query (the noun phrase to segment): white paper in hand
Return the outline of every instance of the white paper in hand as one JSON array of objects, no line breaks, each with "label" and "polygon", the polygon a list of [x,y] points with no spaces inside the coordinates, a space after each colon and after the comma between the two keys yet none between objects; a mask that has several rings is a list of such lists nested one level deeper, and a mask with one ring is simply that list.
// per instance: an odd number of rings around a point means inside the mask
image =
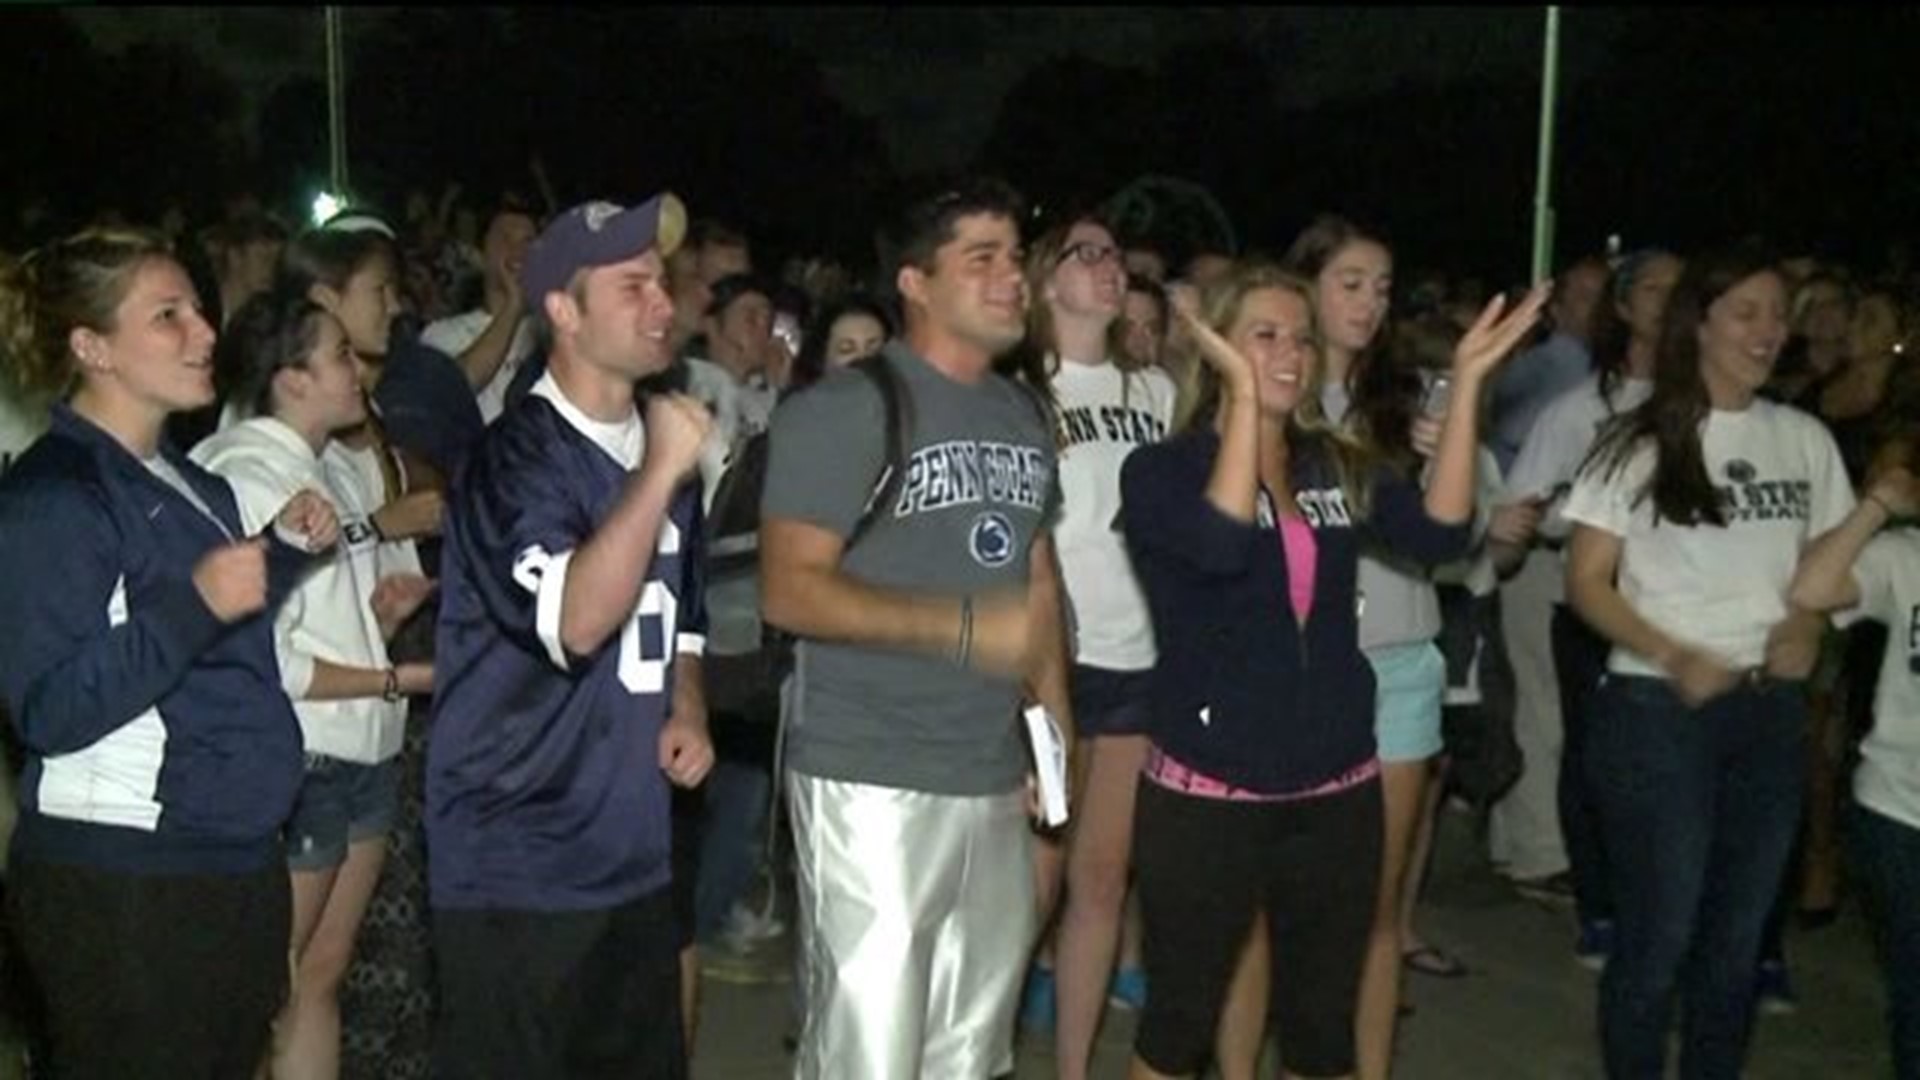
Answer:
[{"label": "white paper in hand", "polygon": [[1058,827],[1068,820],[1067,784],[1067,765],[1064,741],[1056,721],[1042,705],[1034,705],[1025,710],[1024,716],[1034,759],[1036,781],[1038,786],[1043,822],[1047,827]]}]

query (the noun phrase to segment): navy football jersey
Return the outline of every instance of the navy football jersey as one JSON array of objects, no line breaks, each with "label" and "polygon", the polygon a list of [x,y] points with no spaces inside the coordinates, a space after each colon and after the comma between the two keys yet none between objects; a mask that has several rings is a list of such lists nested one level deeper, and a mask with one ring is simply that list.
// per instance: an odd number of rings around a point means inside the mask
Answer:
[{"label": "navy football jersey", "polygon": [[617,502],[643,443],[637,419],[627,427],[597,423],[567,404],[550,377],[488,429],[454,487],[447,509],[436,657],[436,692],[428,752],[425,809],[431,896],[434,907],[569,910],[615,906],[655,890],[670,879],[669,785],[658,764],[658,738],[670,710],[675,654],[704,648],[698,484],[685,485],[671,503],[633,617],[593,655],[574,655],[562,645],[558,626],[567,565]]}]

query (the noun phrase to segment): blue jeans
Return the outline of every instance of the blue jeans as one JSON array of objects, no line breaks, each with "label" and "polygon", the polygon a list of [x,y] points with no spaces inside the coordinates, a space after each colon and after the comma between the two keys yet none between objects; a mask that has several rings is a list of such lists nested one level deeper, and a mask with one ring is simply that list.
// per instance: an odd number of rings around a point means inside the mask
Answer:
[{"label": "blue jeans", "polygon": [[764,849],[764,826],[770,798],[771,779],[766,769],[756,764],[724,759],[717,761],[706,779],[705,808],[701,837],[701,859],[695,896],[696,940],[711,944],[724,926],[734,904],[746,895],[760,866]]},{"label": "blue jeans", "polygon": [[1920,1080],[1920,900],[1920,830],[1855,803],[1850,810],[1847,838],[1852,849],[1853,862],[1866,879],[1887,985],[1887,1016],[1897,1080]]},{"label": "blue jeans", "polygon": [[1557,801],[1560,824],[1573,881],[1577,913],[1583,923],[1614,917],[1605,847],[1599,824],[1595,795],[1587,764],[1589,733],[1611,645],[1588,626],[1568,604],[1558,604],[1552,616],[1551,635],[1563,725],[1562,758],[1557,787]]},{"label": "blue jeans", "polygon": [[1586,747],[1616,905],[1616,940],[1600,986],[1600,1035],[1607,1072],[1611,1080],[1661,1080],[1676,993],[1681,1001],[1682,1039],[1680,1075],[1688,1080],[1738,1080],[1749,1039],[1756,967],[1764,923],[1784,872],[1803,802],[1806,748],[1804,695],[1800,684],[1745,685],[1698,709],[1688,709],[1664,680],[1609,675],[1603,683]]}]

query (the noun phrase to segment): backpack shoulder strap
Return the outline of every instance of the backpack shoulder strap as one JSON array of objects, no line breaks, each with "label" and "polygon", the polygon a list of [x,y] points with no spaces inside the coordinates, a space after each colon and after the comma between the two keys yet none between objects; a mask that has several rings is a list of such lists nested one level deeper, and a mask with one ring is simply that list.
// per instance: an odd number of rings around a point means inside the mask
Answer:
[{"label": "backpack shoulder strap", "polygon": [[864,538],[878,519],[883,509],[897,499],[905,480],[907,431],[911,402],[906,385],[884,354],[876,354],[849,365],[867,378],[881,398],[885,419],[883,464],[875,479],[866,505],[848,537],[844,550],[850,550]]}]

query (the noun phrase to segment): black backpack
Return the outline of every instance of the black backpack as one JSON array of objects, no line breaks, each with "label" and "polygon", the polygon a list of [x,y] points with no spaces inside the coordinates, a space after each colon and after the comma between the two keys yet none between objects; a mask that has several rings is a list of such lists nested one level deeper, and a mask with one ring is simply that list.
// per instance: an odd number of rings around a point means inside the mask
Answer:
[{"label": "black backpack", "polygon": [[[740,444],[718,485],[706,517],[706,563],[708,584],[758,575],[761,504],[770,455],[770,432],[761,430]],[[874,356],[849,365],[869,379],[882,399],[885,415],[885,461],[867,503],[845,544],[848,551],[859,542],[879,516],[879,509],[897,497],[904,478],[906,413],[911,406],[898,377],[882,357]],[[774,697],[793,664],[794,637],[771,625],[764,625],[758,661],[744,686],[734,686],[733,693],[752,698]]]},{"label": "black backpack", "polygon": [[1448,786],[1477,809],[1485,810],[1501,799],[1518,780],[1526,764],[1515,733],[1515,678],[1505,646],[1498,592],[1478,597],[1463,585],[1437,584],[1436,589],[1442,614],[1442,628],[1437,643],[1448,665],[1448,686],[1463,686],[1473,677],[1478,684],[1481,701],[1470,705],[1447,705],[1443,710],[1443,740],[1451,762],[1447,777]]}]

